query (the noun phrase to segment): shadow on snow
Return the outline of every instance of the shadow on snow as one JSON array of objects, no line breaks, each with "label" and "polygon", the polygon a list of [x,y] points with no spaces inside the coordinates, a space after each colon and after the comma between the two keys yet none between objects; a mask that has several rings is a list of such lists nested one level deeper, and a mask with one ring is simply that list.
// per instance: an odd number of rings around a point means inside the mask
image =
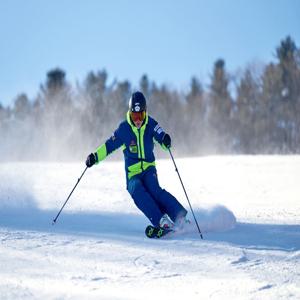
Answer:
[{"label": "shadow on snow", "polygon": [[[104,236],[113,239],[123,239],[125,240],[133,238],[144,239],[144,230],[149,221],[142,215],[132,214],[113,213],[63,212],[54,226],[52,222],[58,211],[49,211],[30,208],[22,211],[0,210],[0,227],[17,230],[38,231],[59,234],[65,234],[95,236],[100,238]],[[261,224],[237,223],[234,229],[224,232],[207,232],[203,231],[204,241],[222,242],[229,243],[238,247],[261,250],[276,250],[293,251],[300,250],[300,225]],[[196,226],[195,230],[187,234],[178,235],[173,238],[176,240],[192,240],[201,242]],[[197,219],[201,222],[201,211],[196,211]]]},{"label": "shadow on snow", "polygon": [[274,250],[295,251],[300,250],[300,225],[267,224],[243,223],[237,223],[235,228],[230,231],[222,233],[207,233],[205,237],[207,240],[231,243],[240,247],[252,249],[257,250]]}]

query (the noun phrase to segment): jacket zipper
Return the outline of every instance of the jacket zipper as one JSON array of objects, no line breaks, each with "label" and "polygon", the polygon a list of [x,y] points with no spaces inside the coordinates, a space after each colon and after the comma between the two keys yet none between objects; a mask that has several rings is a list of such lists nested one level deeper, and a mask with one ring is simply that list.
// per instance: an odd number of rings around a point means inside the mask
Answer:
[{"label": "jacket zipper", "polygon": [[141,143],[140,128],[138,128],[138,132],[139,144],[139,150],[141,162],[141,167],[144,172],[143,165],[143,160],[142,156]]}]

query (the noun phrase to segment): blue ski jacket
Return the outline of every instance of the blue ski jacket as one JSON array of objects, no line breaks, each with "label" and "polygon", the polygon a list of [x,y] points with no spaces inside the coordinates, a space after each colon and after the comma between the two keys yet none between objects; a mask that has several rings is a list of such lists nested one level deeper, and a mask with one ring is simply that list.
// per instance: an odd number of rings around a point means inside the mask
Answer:
[{"label": "blue ski jacket", "polygon": [[95,153],[97,158],[97,163],[103,160],[110,154],[118,148],[122,147],[125,161],[125,167],[127,178],[127,180],[153,166],[155,167],[155,157],[153,152],[154,148],[154,141],[158,142],[164,150],[168,149],[163,145],[162,141],[165,134],[164,130],[159,126],[158,122],[147,114],[141,128],[139,129],[132,123],[129,112],[127,112],[127,118],[119,125],[118,129],[114,131],[113,135],[103,144],[97,148]]}]

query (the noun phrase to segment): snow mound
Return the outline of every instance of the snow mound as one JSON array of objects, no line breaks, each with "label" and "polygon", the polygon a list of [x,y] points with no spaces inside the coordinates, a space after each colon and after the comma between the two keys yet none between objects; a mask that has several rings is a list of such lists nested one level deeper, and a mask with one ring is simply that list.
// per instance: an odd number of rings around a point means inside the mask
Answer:
[{"label": "snow mound", "polygon": [[[236,225],[236,218],[233,213],[233,212],[224,206],[220,205],[215,205],[204,209],[200,209],[195,212],[196,218],[202,233],[213,232],[222,232],[233,229]],[[195,229],[194,223],[192,224],[194,229]]]}]

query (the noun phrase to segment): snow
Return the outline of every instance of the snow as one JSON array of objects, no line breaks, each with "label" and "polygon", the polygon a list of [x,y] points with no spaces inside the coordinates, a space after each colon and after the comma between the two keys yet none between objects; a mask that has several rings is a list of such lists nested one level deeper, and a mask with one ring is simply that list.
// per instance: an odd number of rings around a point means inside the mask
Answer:
[{"label": "snow", "polygon": [[[137,209],[126,190],[123,162],[106,161],[86,171],[54,227],[52,221],[85,168],[84,163],[0,163],[0,299],[300,299],[300,189],[298,181],[300,177],[300,156],[213,156],[195,158],[175,159],[204,238],[201,240],[194,222],[182,233],[160,240],[151,240],[145,237],[144,230],[148,221]],[[158,175],[161,185],[172,193],[189,209],[188,204],[171,160],[157,160]],[[189,212],[189,217],[192,222],[194,217]]]}]

